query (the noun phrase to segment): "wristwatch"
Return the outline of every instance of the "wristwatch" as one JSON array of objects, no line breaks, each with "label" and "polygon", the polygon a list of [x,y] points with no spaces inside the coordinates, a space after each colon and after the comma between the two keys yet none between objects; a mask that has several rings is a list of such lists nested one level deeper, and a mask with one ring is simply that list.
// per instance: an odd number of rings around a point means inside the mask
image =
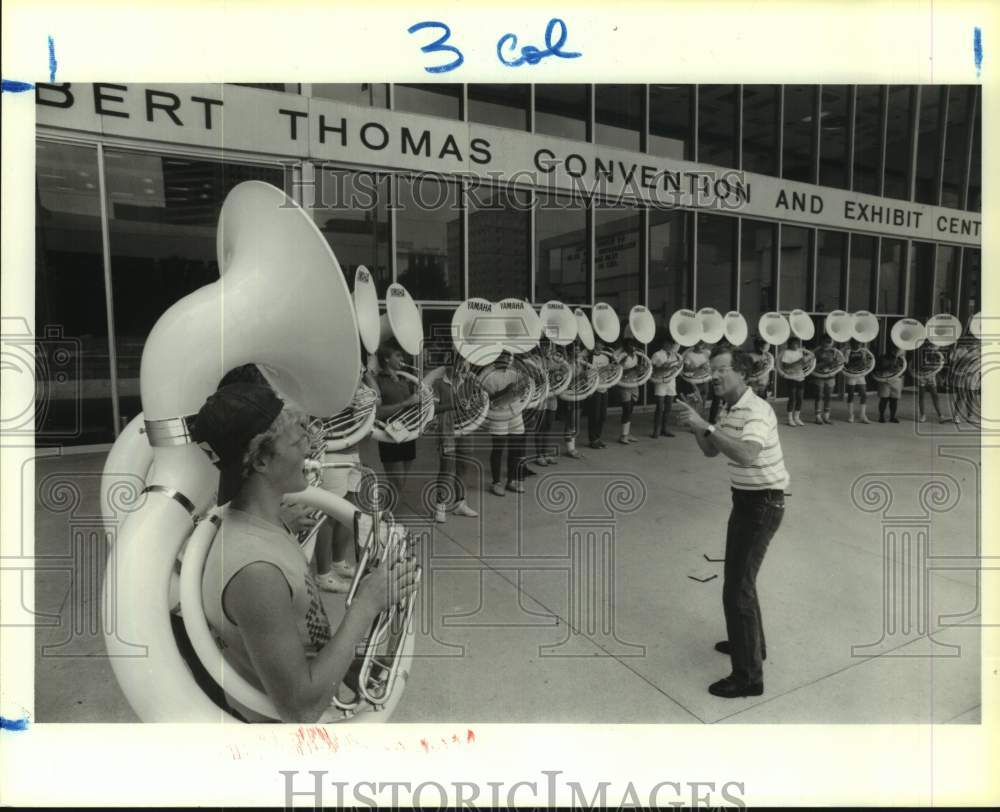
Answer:
[{"label": "wristwatch", "polygon": [[715,424],[709,424],[707,428],[704,430],[703,435],[706,439],[710,436],[715,432],[717,428]]}]

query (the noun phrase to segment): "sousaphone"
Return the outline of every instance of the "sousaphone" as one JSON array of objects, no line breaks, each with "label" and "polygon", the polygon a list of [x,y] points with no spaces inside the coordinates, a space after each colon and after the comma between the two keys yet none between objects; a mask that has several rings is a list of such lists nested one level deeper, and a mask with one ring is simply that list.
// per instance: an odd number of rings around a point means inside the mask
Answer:
[{"label": "sousaphone", "polygon": [[[559,394],[560,399],[569,402],[579,402],[589,397],[596,391],[599,381],[597,369],[583,358],[579,351],[575,355],[572,365],[572,376],[566,389]],[[593,350],[595,343],[593,330],[587,314],[581,308],[575,308],[574,314],[577,330],[576,336],[585,350]]]},{"label": "sousaphone", "polygon": [[[918,320],[910,318],[903,318],[896,322],[890,332],[890,339],[897,348],[906,352],[913,351],[923,345],[926,339],[926,331],[923,324]],[[905,356],[897,355],[888,363],[880,359],[871,377],[879,383],[887,382],[904,374],[907,369],[907,362]]]},{"label": "sousaphone", "polygon": [[490,336],[501,348],[501,356],[478,374],[479,380],[489,394],[490,404],[487,419],[493,423],[508,421],[521,415],[528,407],[534,397],[534,379],[527,367],[517,357],[534,346],[541,331],[541,324],[532,308],[520,299],[508,299],[491,305],[491,317]]},{"label": "sousaphone", "polygon": [[[808,349],[802,347],[802,358],[798,361],[788,364],[784,364],[779,361],[775,364],[779,375],[784,378],[795,381],[802,381],[812,373],[816,366],[817,361],[815,355]],[[803,342],[811,340],[815,333],[815,325],[807,313],[800,309],[795,309],[788,315],[789,331]]]},{"label": "sousaphone", "polygon": [[[829,379],[834,377],[843,370],[846,360],[841,352],[834,347],[826,349],[822,347],[817,350],[816,354],[817,364],[811,376],[818,379]],[[833,339],[835,345],[845,343],[851,339],[854,317],[842,310],[834,310],[827,315],[824,324],[825,333]]]},{"label": "sousaphone", "polygon": [[451,321],[451,332],[454,349],[465,363],[453,365],[457,376],[453,383],[453,397],[455,412],[453,419],[453,432],[457,437],[469,434],[478,429],[485,420],[489,409],[489,398],[472,367],[483,367],[493,363],[502,351],[502,346],[490,336],[492,325],[492,303],[482,298],[470,298],[456,309]]},{"label": "sousaphone", "polygon": [[606,345],[606,349],[596,352],[594,359],[594,365],[597,370],[599,382],[597,388],[597,392],[605,392],[619,383],[624,371],[622,365],[610,347],[619,338],[621,327],[617,315],[612,307],[606,303],[601,302],[594,305],[591,316],[593,331],[602,342]]},{"label": "sousaphone", "polygon": [[[375,420],[372,436],[378,441],[384,443],[405,443],[417,439],[434,419],[435,412],[433,393],[423,380],[419,366],[412,366],[407,370],[397,371],[397,375],[408,382],[420,395],[419,403],[404,407],[385,420]],[[419,361],[423,348],[423,327],[419,311],[405,287],[398,283],[392,283],[386,293],[386,314],[381,317],[379,342],[380,346],[393,337],[404,351]]]},{"label": "sousaphone", "polygon": [[783,314],[775,311],[763,313],[759,319],[757,327],[759,336],[764,339],[767,345],[760,358],[756,361],[751,373],[751,379],[755,381],[761,381],[769,377],[775,367],[775,355],[768,349],[772,346],[776,347],[786,343],[791,333],[789,323]]},{"label": "sousaphone", "polygon": [[[706,324],[702,319],[700,314],[688,309],[680,309],[672,315],[669,324],[669,329],[673,338],[680,346],[688,348],[682,355],[682,368],[679,375],[685,380],[693,385],[705,384],[711,380],[711,371],[707,358],[703,363],[694,364],[690,362],[696,345],[701,341],[706,340],[705,333]],[[719,318],[717,325],[711,318],[710,314],[707,314],[714,341],[718,341],[724,330],[721,315],[714,311]]]},{"label": "sousaphone", "polygon": [[856,377],[863,377],[871,374],[876,364],[876,358],[866,345],[877,337],[879,330],[878,319],[868,311],[862,310],[852,313],[850,337],[858,342],[861,346],[848,351],[844,369],[845,375]]},{"label": "sousaphone", "polygon": [[[265,695],[253,688],[244,696],[238,675],[225,664],[212,636],[198,633],[207,627],[200,595],[203,561],[223,515],[214,506],[220,476],[207,455],[191,438],[192,419],[227,371],[246,364],[257,364],[280,395],[310,414],[333,415],[348,406],[357,389],[360,351],[354,308],[338,262],[311,217],[279,190],[263,182],[251,181],[237,185],[225,199],[220,218],[217,245],[220,279],[197,290],[172,305],[156,322],[144,347],[140,371],[140,389],[146,433],[152,453],[143,503],[126,518],[106,565],[102,605],[115,616],[103,618],[109,663],[125,696],[140,720],[162,722],[238,722],[214,704],[197,684],[177,645],[170,622],[170,582],[179,552],[187,542],[183,561],[181,606],[185,627],[208,673],[236,700],[277,719],[277,713]],[[347,713],[333,706],[321,720],[384,721],[401,695],[412,654],[412,624],[401,638],[394,689],[380,706],[380,714],[369,704]],[[293,499],[350,526],[357,512],[352,504],[329,493],[310,488]]]},{"label": "sousaphone", "polygon": [[[656,331],[656,321],[646,306],[636,305],[629,311],[629,322],[625,332],[626,337],[646,346],[654,339]],[[618,385],[624,388],[634,389],[644,385],[653,375],[653,366],[651,360],[644,352],[636,351],[634,365],[626,367],[627,361],[623,365],[623,373]]]},{"label": "sousaphone", "polygon": [[953,314],[936,314],[925,323],[926,342],[916,348],[914,355],[914,367],[911,371],[914,378],[921,383],[933,382],[946,365],[947,359],[946,349],[957,343],[962,333],[962,324]]},{"label": "sousaphone", "polygon": [[573,369],[561,348],[571,345],[577,336],[577,321],[569,307],[561,302],[553,300],[543,305],[539,314],[543,340],[548,341],[543,346],[543,356],[548,382],[549,396],[559,396],[569,387],[573,374]]}]

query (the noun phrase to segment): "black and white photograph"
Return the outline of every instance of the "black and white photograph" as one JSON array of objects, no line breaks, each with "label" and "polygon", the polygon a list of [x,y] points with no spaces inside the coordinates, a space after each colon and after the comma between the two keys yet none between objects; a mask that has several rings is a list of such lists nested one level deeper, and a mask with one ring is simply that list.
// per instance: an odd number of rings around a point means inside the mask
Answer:
[{"label": "black and white photograph", "polygon": [[[585,59],[603,40],[566,12],[498,16],[484,50],[466,48],[473,19],[453,25],[414,9],[392,15],[407,51],[403,71],[364,64],[367,81],[226,82],[75,72],[53,35],[39,49],[46,71],[23,83],[4,66],[4,109],[30,107],[30,159],[16,240],[31,308],[3,307],[3,375],[26,399],[3,398],[4,502],[19,518],[4,528],[4,632],[15,631],[32,703],[4,696],[5,746],[50,726],[152,735],[180,724],[275,742],[288,729],[300,757],[327,760],[376,734],[428,759],[473,758],[495,724],[587,733],[615,725],[616,735],[739,736],[746,742],[809,730],[976,736],[993,720],[989,600],[997,586],[990,544],[984,447],[997,428],[983,397],[1000,328],[985,295],[984,121],[990,113],[981,28],[967,27],[967,73],[844,71],[751,70],[685,70],[680,82],[648,52],[605,79]],[[722,806],[796,797],[757,794],[744,774],[701,786],[694,768],[631,803]],[[498,804],[627,802],[594,784],[554,785],[537,761],[538,794],[493,789]],[[321,803],[304,763],[289,758],[273,770],[273,803]],[[364,803],[360,797],[327,788],[326,805]],[[303,78],[272,63],[251,78]],[[253,760],[233,738],[224,758]],[[464,797],[444,782],[432,802]],[[497,64],[480,83],[473,61]]]}]

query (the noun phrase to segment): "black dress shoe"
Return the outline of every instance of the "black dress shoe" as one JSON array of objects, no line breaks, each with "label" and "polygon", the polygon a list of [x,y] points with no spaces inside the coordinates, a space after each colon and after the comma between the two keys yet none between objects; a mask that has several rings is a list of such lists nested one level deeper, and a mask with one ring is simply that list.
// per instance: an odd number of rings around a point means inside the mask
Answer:
[{"label": "black dress shoe", "polygon": [[536,471],[525,465],[523,468],[523,475],[527,477],[533,476],[537,476],[537,471]]},{"label": "black dress shoe", "polygon": [[[727,655],[731,655],[731,647],[728,640],[724,640],[716,643],[714,647],[716,651]],[[764,651],[762,655],[762,660],[766,660],[766,651]]]},{"label": "black dress shoe", "polygon": [[763,694],[763,683],[756,683],[750,684],[738,682],[731,677],[728,677],[711,684],[708,689],[711,694],[724,698],[733,698],[753,696],[759,696]]}]

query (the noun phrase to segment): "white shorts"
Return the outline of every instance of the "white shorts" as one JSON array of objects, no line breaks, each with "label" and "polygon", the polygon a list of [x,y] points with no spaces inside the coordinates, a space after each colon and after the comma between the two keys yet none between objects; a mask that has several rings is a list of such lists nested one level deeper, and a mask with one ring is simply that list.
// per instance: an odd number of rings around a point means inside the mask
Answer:
[{"label": "white shorts", "polygon": [[494,420],[489,418],[485,421],[484,426],[488,433],[492,435],[509,435],[525,434],[525,429],[522,415],[511,418]]},{"label": "white shorts", "polygon": [[654,383],[654,397],[676,396],[676,378],[667,383]]},{"label": "white shorts", "polygon": [[323,468],[323,476],[322,489],[335,495],[343,497],[349,493],[357,493],[362,479],[362,470],[359,452],[350,450],[345,453],[337,453],[327,452],[324,456],[324,465],[333,464],[337,467]]}]

